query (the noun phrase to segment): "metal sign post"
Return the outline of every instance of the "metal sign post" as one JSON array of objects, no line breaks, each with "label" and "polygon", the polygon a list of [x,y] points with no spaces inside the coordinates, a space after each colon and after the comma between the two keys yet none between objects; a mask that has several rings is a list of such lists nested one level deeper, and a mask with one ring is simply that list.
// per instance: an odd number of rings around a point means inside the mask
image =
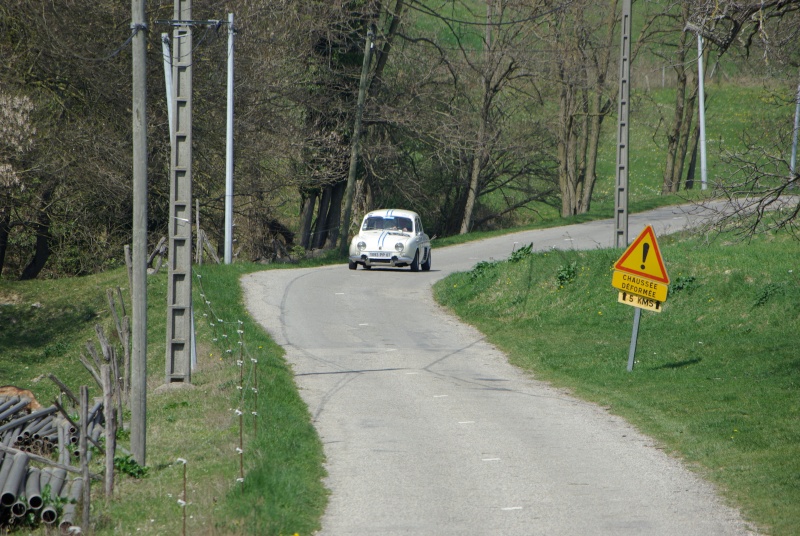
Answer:
[{"label": "metal sign post", "polygon": [[637,343],[639,326],[641,315],[642,308],[635,307],[633,327],[631,340],[628,359],[627,371],[629,372],[633,370]]}]

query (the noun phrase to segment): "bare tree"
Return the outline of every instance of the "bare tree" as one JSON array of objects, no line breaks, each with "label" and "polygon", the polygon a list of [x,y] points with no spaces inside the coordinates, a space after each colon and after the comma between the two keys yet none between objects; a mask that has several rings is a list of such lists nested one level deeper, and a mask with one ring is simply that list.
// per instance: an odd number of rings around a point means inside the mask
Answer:
[{"label": "bare tree", "polygon": [[[548,200],[552,197],[553,158],[547,132],[540,124],[542,103],[533,68],[536,24],[542,21],[543,4],[510,0],[488,0],[475,10],[470,2],[457,2],[439,6],[413,2],[412,9],[417,17],[433,23],[433,30],[401,34],[411,55],[427,58],[432,68],[420,77],[429,84],[408,84],[410,94],[420,97],[412,100],[418,107],[423,102],[416,124],[404,123],[404,127],[415,140],[408,148],[418,153],[421,143],[430,148],[430,158],[427,162],[416,159],[415,172],[436,174],[439,187],[430,191],[441,214],[440,227],[445,233],[465,233],[472,229],[476,220],[484,224],[536,201]],[[489,197],[499,204],[481,204],[478,200]],[[410,67],[410,63],[401,63],[404,70]]]},{"label": "bare tree", "polygon": [[800,173],[789,173],[789,162],[785,154],[791,132],[784,128],[766,130],[780,133],[771,141],[761,136],[743,133],[744,150],[740,152],[725,152],[722,157],[736,172],[726,179],[715,184],[714,198],[726,201],[723,205],[704,203],[707,208],[714,208],[715,213],[708,225],[718,231],[731,230],[745,239],[755,234],[782,229],[787,229],[800,239],[798,220],[800,213],[800,196],[796,194],[800,179]]},{"label": "bare tree", "polygon": [[552,59],[552,64],[543,66],[557,86],[559,113],[554,126],[558,143],[558,174],[561,197],[561,213],[564,217],[587,212],[590,208],[596,177],[596,166],[602,123],[613,109],[615,90],[609,83],[609,77],[617,18],[617,0],[605,5],[584,1],[572,2],[553,12],[549,17],[551,21],[544,36],[551,49],[547,57]]}]

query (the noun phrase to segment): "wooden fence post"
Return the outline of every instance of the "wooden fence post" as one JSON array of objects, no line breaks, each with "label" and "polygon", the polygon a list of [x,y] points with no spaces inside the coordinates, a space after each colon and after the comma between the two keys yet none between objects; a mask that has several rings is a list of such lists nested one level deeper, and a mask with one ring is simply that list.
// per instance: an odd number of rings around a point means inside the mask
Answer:
[{"label": "wooden fence post", "polygon": [[88,460],[88,415],[89,411],[88,386],[81,386],[80,391],[80,439],[79,443],[80,461],[83,480],[82,517],[82,527],[87,534],[89,532],[90,520],[90,484]]},{"label": "wooden fence post", "polygon": [[108,364],[101,367],[101,376],[103,380],[104,413],[105,419],[105,490],[106,503],[108,503],[112,497],[114,485],[114,466],[116,425],[114,401],[114,384],[111,378],[111,368]]}]

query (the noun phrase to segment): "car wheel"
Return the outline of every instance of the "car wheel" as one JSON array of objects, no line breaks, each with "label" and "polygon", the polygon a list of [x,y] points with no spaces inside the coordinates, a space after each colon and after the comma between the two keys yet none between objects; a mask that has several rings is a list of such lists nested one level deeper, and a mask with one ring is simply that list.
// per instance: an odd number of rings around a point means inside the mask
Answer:
[{"label": "car wheel", "polygon": [[351,270],[356,270],[358,265],[357,264],[356,262],[352,261],[348,261],[348,268]]},{"label": "car wheel", "polygon": [[423,271],[428,271],[431,269],[432,261],[432,251],[430,250],[429,249],[427,257],[424,263],[423,263],[421,267]]},{"label": "car wheel", "polygon": [[419,271],[419,250],[417,250],[413,259],[410,266],[412,272],[416,272]]}]

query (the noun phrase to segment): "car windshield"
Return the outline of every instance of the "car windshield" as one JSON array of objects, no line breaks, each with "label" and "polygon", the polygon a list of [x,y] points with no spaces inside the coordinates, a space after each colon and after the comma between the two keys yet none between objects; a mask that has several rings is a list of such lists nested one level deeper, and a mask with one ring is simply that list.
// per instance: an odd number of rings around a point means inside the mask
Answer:
[{"label": "car windshield", "polygon": [[362,230],[366,231],[371,230],[395,230],[409,232],[412,230],[412,220],[404,217],[388,217],[370,216],[365,219],[362,226]]}]

